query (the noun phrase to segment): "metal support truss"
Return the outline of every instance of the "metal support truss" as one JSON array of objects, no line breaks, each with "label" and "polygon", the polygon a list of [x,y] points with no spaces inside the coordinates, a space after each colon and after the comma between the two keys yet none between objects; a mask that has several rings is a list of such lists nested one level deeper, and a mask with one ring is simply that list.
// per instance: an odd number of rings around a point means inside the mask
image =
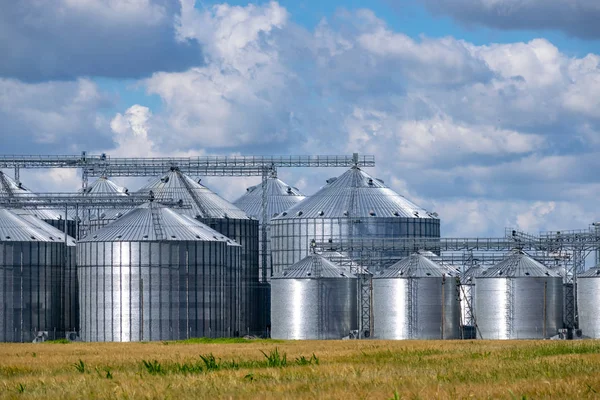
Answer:
[{"label": "metal support truss", "polygon": [[441,238],[413,237],[381,238],[355,237],[348,239],[331,239],[314,243],[315,248],[325,251],[358,252],[363,250],[380,251],[416,252],[426,250],[437,252],[466,251],[491,251],[504,252],[516,249],[540,251],[553,251],[558,253],[562,250],[578,247],[585,249],[596,249],[600,244],[600,236],[596,236],[595,232],[583,231],[586,233],[571,237],[565,237],[560,242],[551,237],[541,237],[529,240],[506,238]]},{"label": "metal support truss", "polygon": [[177,168],[185,174],[208,176],[262,176],[264,169],[272,167],[349,167],[353,166],[366,167],[375,167],[375,158],[371,155],[317,155],[295,156],[214,156],[180,157],[136,158],[115,158],[105,155],[87,155],[84,151],[81,156],[68,155],[62,156],[51,156],[29,155],[16,156],[6,155],[0,156],[0,168],[78,168],[85,172],[84,177],[114,176],[153,176],[162,174],[172,168]]},{"label": "metal support truss", "polygon": [[[14,195],[9,197],[4,197],[0,196],[0,207],[8,208],[41,209],[54,209],[61,210],[67,207],[75,207],[84,208],[88,207],[101,208],[122,208],[135,207],[153,200],[153,198],[147,194],[140,194],[134,193],[127,196],[101,195],[103,194],[82,196],[78,194],[60,193],[45,193],[41,194]],[[181,201],[176,202],[171,199],[163,199],[160,203],[166,206],[184,208],[189,208],[190,204],[186,204]]]},{"label": "metal support truss", "polygon": [[267,213],[267,207],[268,197],[267,188],[269,175],[274,173],[275,166],[263,168],[262,175],[261,188],[262,190],[261,203],[261,211],[262,215],[261,222],[261,247],[260,252],[262,253],[261,262],[261,274],[260,278],[262,282],[267,282],[268,276],[267,270],[268,268],[267,263],[268,243],[268,235],[267,231],[270,224]]}]

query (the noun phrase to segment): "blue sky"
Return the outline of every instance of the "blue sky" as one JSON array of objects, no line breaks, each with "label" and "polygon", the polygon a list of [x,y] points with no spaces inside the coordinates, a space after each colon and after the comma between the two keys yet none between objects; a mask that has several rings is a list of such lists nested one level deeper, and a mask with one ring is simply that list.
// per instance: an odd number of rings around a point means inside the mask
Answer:
[{"label": "blue sky", "polygon": [[[409,199],[441,215],[443,235],[499,235],[507,225],[530,231],[583,228],[600,217],[595,203],[600,193],[600,180],[595,172],[600,165],[600,10],[596,0],[426,0],[231,2],[188,0],[55,0],[25,7],[18,2],[6,4],[0,18],[0,127],[5,153],[54,153],[105,152],[117,156],[228,154],[348,154],[356,151],[377,155],[377,166],[372,172]],[[29,171],[22,178],[35,190],[70,190],[79,186],[75,171]],[[342,170],[288,170],[279,175],[310,195],[329,178]],[[206,180],[223,196],[235,200],[254,179]],[[134,190],[140,181],[123,181]]]},{"label": "blue sky", "polygon": [[[476,44],[526,42],[542,36],[560,48],[562,52],[571,56],[578,57],[600,52],[600,39],[592,40],[583,40],[558,30],[529,30],[525,29],[507,30],[491,29],[484,26],[466,26],[448,16],[433,15],[424,5],[415,0],[379,0],[367,1],[363,0],[329,1],[308,0],[300,1],[285,0],[278,2],[287,9],[295,22],[309,29],[314,29],[322,20],[331,18],[340,10],[370,9],[387,22],[389,26],[414,38],[418,38],[422,35],[434,38],[450,36]],[[135,79],[114,79],[103,77],[93,77],[94,81],[104,90],[117,96],[114,111],[134,105],[142,102],[156,112],[161,106],[160,96],[146,95]],[[198,1],[195,7],[201,10],[210,8],[222,3],[218,1]],[[228,1],[230,5],[247,6],[249,1]],[[270,1],[256,1],[252,4],[268,4]]]}]

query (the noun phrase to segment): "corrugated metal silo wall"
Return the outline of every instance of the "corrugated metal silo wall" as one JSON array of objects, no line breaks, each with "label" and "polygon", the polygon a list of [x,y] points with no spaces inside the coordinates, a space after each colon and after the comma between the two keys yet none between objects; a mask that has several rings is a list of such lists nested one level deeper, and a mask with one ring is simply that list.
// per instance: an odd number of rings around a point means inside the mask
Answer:
[{"label": "corrugated metal silo wall", "polygon": [[347,278],[323,278],[319,279],[275,279],[271,281],[272,338],[300,340],[305,339],[340,339],[349,335],[350,331],[358,328],[357,319],[357,292],[358,280]]},{"label": "corrugated metal silo wall", "polygon": [[239,328],[237,330],[241,336],[248,334],[256,335],[260,335],[264,328],[261,324],[268,312],[261,303],[259,279],[258,251],[259,241],[259,224],[257,220],[233,219],[201,219],[199,220],[213,229],[234,240],[242,246],[242,251],[241,272],[240,276],[241,284],[239,296],[240,312]]},{"label": "corrugated metal silo wall", "polygon": [[67,246],[67,257],[64,268],[62,289],[63,291],[62,298],[64,299],[63,318],[66,331],[79,331],[79,289],[77,276],[76,253],[76,246]]},{"label": "corrugated metal silo wall", "polygon": [[236,316],[235,273],[239,270],[240,246],[229,246],[224,242],[188,242],[168,241],[164,242],[83,242],[78,244],[77,251],[80,294],[80,308],[81,336],[84,341],[178,340],[193,337],[234,337]]},{"label": "corrugated metal silo wall", "polygon": [[554,336],[563,325],[563,290],[562,277],[518,277],[516,278],[476,278],[475,283],[475,316],[478,328],[478,337],[485,339],[540,339]]},{"label": "corrugated metal silo wall", "polygon": [[1,242],[0,247],[0,342],[32,342],[39,331],[48,331],[48,339],[64,338],[63,307],[64,301],[61,297],[62,291],[64,256],[65,246],[61,243],[35,242]]},{"label": "corrugated metal silo wall", "polygon": [[[358,219],[341,218],[305,219],[298,218],[274,219],[271,223],[271,236],[273,273],[279,272],[299,261],[308,255],[311,240],[321,241],[347,239],[352,237],[385,238],[412,237],[440,237],[440,220],[431,218],[401,218],[367,217]],[[394,252],[393,254],[399,258],[409,254]]]},{"label": "corrugated metal silo wall", "polygon": [[443,278],[421,278],[401,279],[397,278],[383,279],[373,279],[373,296],[374,334],[376,338],[401,340],[406,339],[458,339],[460,335],[460,310],[458,286],[455,278]]},{"label": "corrugated metal silo wall", "polygon": [[577,282],[577,295],[579,322],[579,327],[582,331],[583,335],[595,338],[600,338],[600,278],[592,277],[587,278],[579,278]]}]

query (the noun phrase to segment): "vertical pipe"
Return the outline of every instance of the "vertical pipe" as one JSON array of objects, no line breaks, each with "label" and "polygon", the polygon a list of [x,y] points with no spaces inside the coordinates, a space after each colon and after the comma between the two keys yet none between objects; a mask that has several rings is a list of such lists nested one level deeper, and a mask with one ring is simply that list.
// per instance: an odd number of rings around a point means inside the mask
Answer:
[{"label": "vertical pipe", "polygon": [[374,322],[373,301],[373,282],[372,277],[369,277],[369,296],[370,308],[369,306],[370,312],[370,337],[374,337],[375,333],[374,332]]},{"label": "vertical pipe", "polygon": [[356,301],[356,308],[358,312],[358,335],[357,340],[363,337],[362,333],[363,329],[363,317],[362,294],[362,276],[359,275],[356,281],[356,292],[358,295]]},{"label": "vertical pipe", "polygon": [[445,276],[442,277],[441,294],[441,339],[445,339],[445,320],[444,322],[445,314]]},{"label": "vertical pipe", "polygon": [[[64,255],[63,259],[64,265],[59,276],[59,280],[61,287],[59,291],[62,295],[60,297],[60,319],[63,323],[60,325],[66,326],[66,321],[64,321],[64,317],[66,314],[65,310],[66,310],[68,306],[70,311],[71,309],[72,303],[67,299],[71,298],[66,296],[71,294],[67,289],[70,288],[70,274],[67,274],[67,271],[70,271],[68,245],[68,226],[67,222],[68,210],[68,205],[65,205],[64,232]],[[54,338],[56,340],[56,334]]]},{"label": "vertical pipe", "polygon": [[186,290],[186,336],[189,340],[190,336],[190,325],[189,304],[189,292],[190,294],[189,287],[189,250],[190,249],[186,248],[185,256],[186,256]]},{"label": "vertical pipe", "polygon": [[548,284],[546,279],[544,282],[543,308],[543,337],[546,338],[547,336],[547,284]]},{"label": "vertical pipe", "polygon": [[23,272],[23,250],[21,247],[20,256],[20,342],[23,342],[23,330],[24,326],[23,313],[24,306],[23,301],[24,303]]},{"label": "vertical pipe", "polygon": [[79,219],[79,205],[80,204],[76,203],[75,208],[75,230],[76,228],[75,235],[75,239],[79,239],[80,235],[79,230],[80,226]]},{"label": "vertical pipe", "polygon": [[144,335],[144,307],[143,294],[144,286],[143,279],[140,275],[139,287],[139,291],[140,313],[140,341],[143,341]]}]

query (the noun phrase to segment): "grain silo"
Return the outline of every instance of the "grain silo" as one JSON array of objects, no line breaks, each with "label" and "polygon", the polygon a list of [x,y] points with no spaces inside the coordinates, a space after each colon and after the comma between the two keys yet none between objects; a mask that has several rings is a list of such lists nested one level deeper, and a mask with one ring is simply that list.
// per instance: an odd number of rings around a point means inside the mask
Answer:
[{"label": "grain silo", "polygon": [[[323,242],[347,239],[354,237],[367,238],[424,237],[440,237],[440,222],[436,214],[429,213],[387,187],[381,180],[374,178],[357,167],[353,167],[338,178],[329,179],[326,185],[315,194],[282,213],[271,221],[271,239],[273,274],[281,271],[308,255],[311,241]],[[407,255],[406,253],[389,252],[397,258]],[[368,266],[374,272],[378,272],[374,266]]]},{"label": "grain silo", "polygon": [[483,339],[539,339],[553,337],[563,325],[563,284],[561,276],[557,273],[550,270],[521,251],[515,251],[500,263],[483,271],[475,280],[475,316],[477,324],[479,337]]},{"label": "grain silo", "polygon": [[195,337],[235,337],[239,315],[238,303],[240,282],[239,278],[240,246],[226,237],[196,220],[155,203],[150,203],[131,210],[121,218],[80,240],[77,246],[78,272],[80,292],[80,308],[81,338],[85,341],[115,341],[174,340]]},{"label": "grain silo", "polygon": [[373,277],[373,304],[374,334],[377,339],[458,339],[460,318],[459,291],[458,278],[449,271],[420,254],[413,254],[396,263]]},{"label": "grain silo", "polygon": [[65,251],[65,247],[61,237],[54,237],[11,212],[0,208],[0,342],[30,342],[37,339],[49,339],[64,338],[63,312],[61,299],[62,287],[61,288]]},{"label": "grain silo", "polygon": [[152,194],[158,203],[162,200],[181,201],[191,208],[176,209],[178,212],[196,219],[235,241],[242,246],[241,280],[242,284],[240,297],[241,315],[239,330],[241,334],[260,334],[263,330],[260,325],[261,315],[259,296],[258,255],[259,236],[258,221],[247,216],[245,212],[241,210],[204,186],[174,168],[169,172],[157,180],[151,182],[138,191],[139,193]]},{"label": "grain silo", "polygon": [[[66,216],[64,212],[48,209],[39,208],[37,209],[31,209],[30,213],[49,224],[64,232],[66,223],[67,232],[69,236],[76,237],[77,225],[75,220]],[[20,183],[16,182],[1,171],[0,172],[0,196],[13,197],[28,197],[35,198],[36,194],[32,192]]]},{"label": "grain silo", "polygon": [[271,337],[278,339],[340,339],[348,336],[352,331],[357,329],[358,308],[358,281],[357,277],[344,269],[340,268],[320,255],[311,254],[299,262],[272,276],[271,283],[271,320],[272,326]]},{"label": "grain silo", "polygon": [[[87,207],[78,211],[79,215],[76,216],[84,220],[84,226],[80,227],[81,232],[81,236],[89,234],[121,217],[132,208],[130,207],[120,208],[95,208]],[[80,191],[80,194],[84,196],[105,196],[112,195],[116,197],[125,197],[129,195],[128,189],[120,186],[116,184],[112,181],[105,177],[100,177],[86,188]]]},{"label": "grain silo", "polygon": [[60,301],[62,313],[62,324],[71,337],[74,332],[79,332],[79,307],[78,286],[76,260],[76,240],[68,235],[65,239],[65,233],[39,219],[35,216],[29,213],[29,210],[17,209],[11,211],[44,232],[55,241],[60,242],[66,249],[63,260],[63,267],[61,275],[61,292]]},{"label": "grain silo", "polygon": [[577,298],[579,322],[579,327],[584,335],[596,339],[600,338],[600,266],[596,266],[578,275],[577,282]]}]

